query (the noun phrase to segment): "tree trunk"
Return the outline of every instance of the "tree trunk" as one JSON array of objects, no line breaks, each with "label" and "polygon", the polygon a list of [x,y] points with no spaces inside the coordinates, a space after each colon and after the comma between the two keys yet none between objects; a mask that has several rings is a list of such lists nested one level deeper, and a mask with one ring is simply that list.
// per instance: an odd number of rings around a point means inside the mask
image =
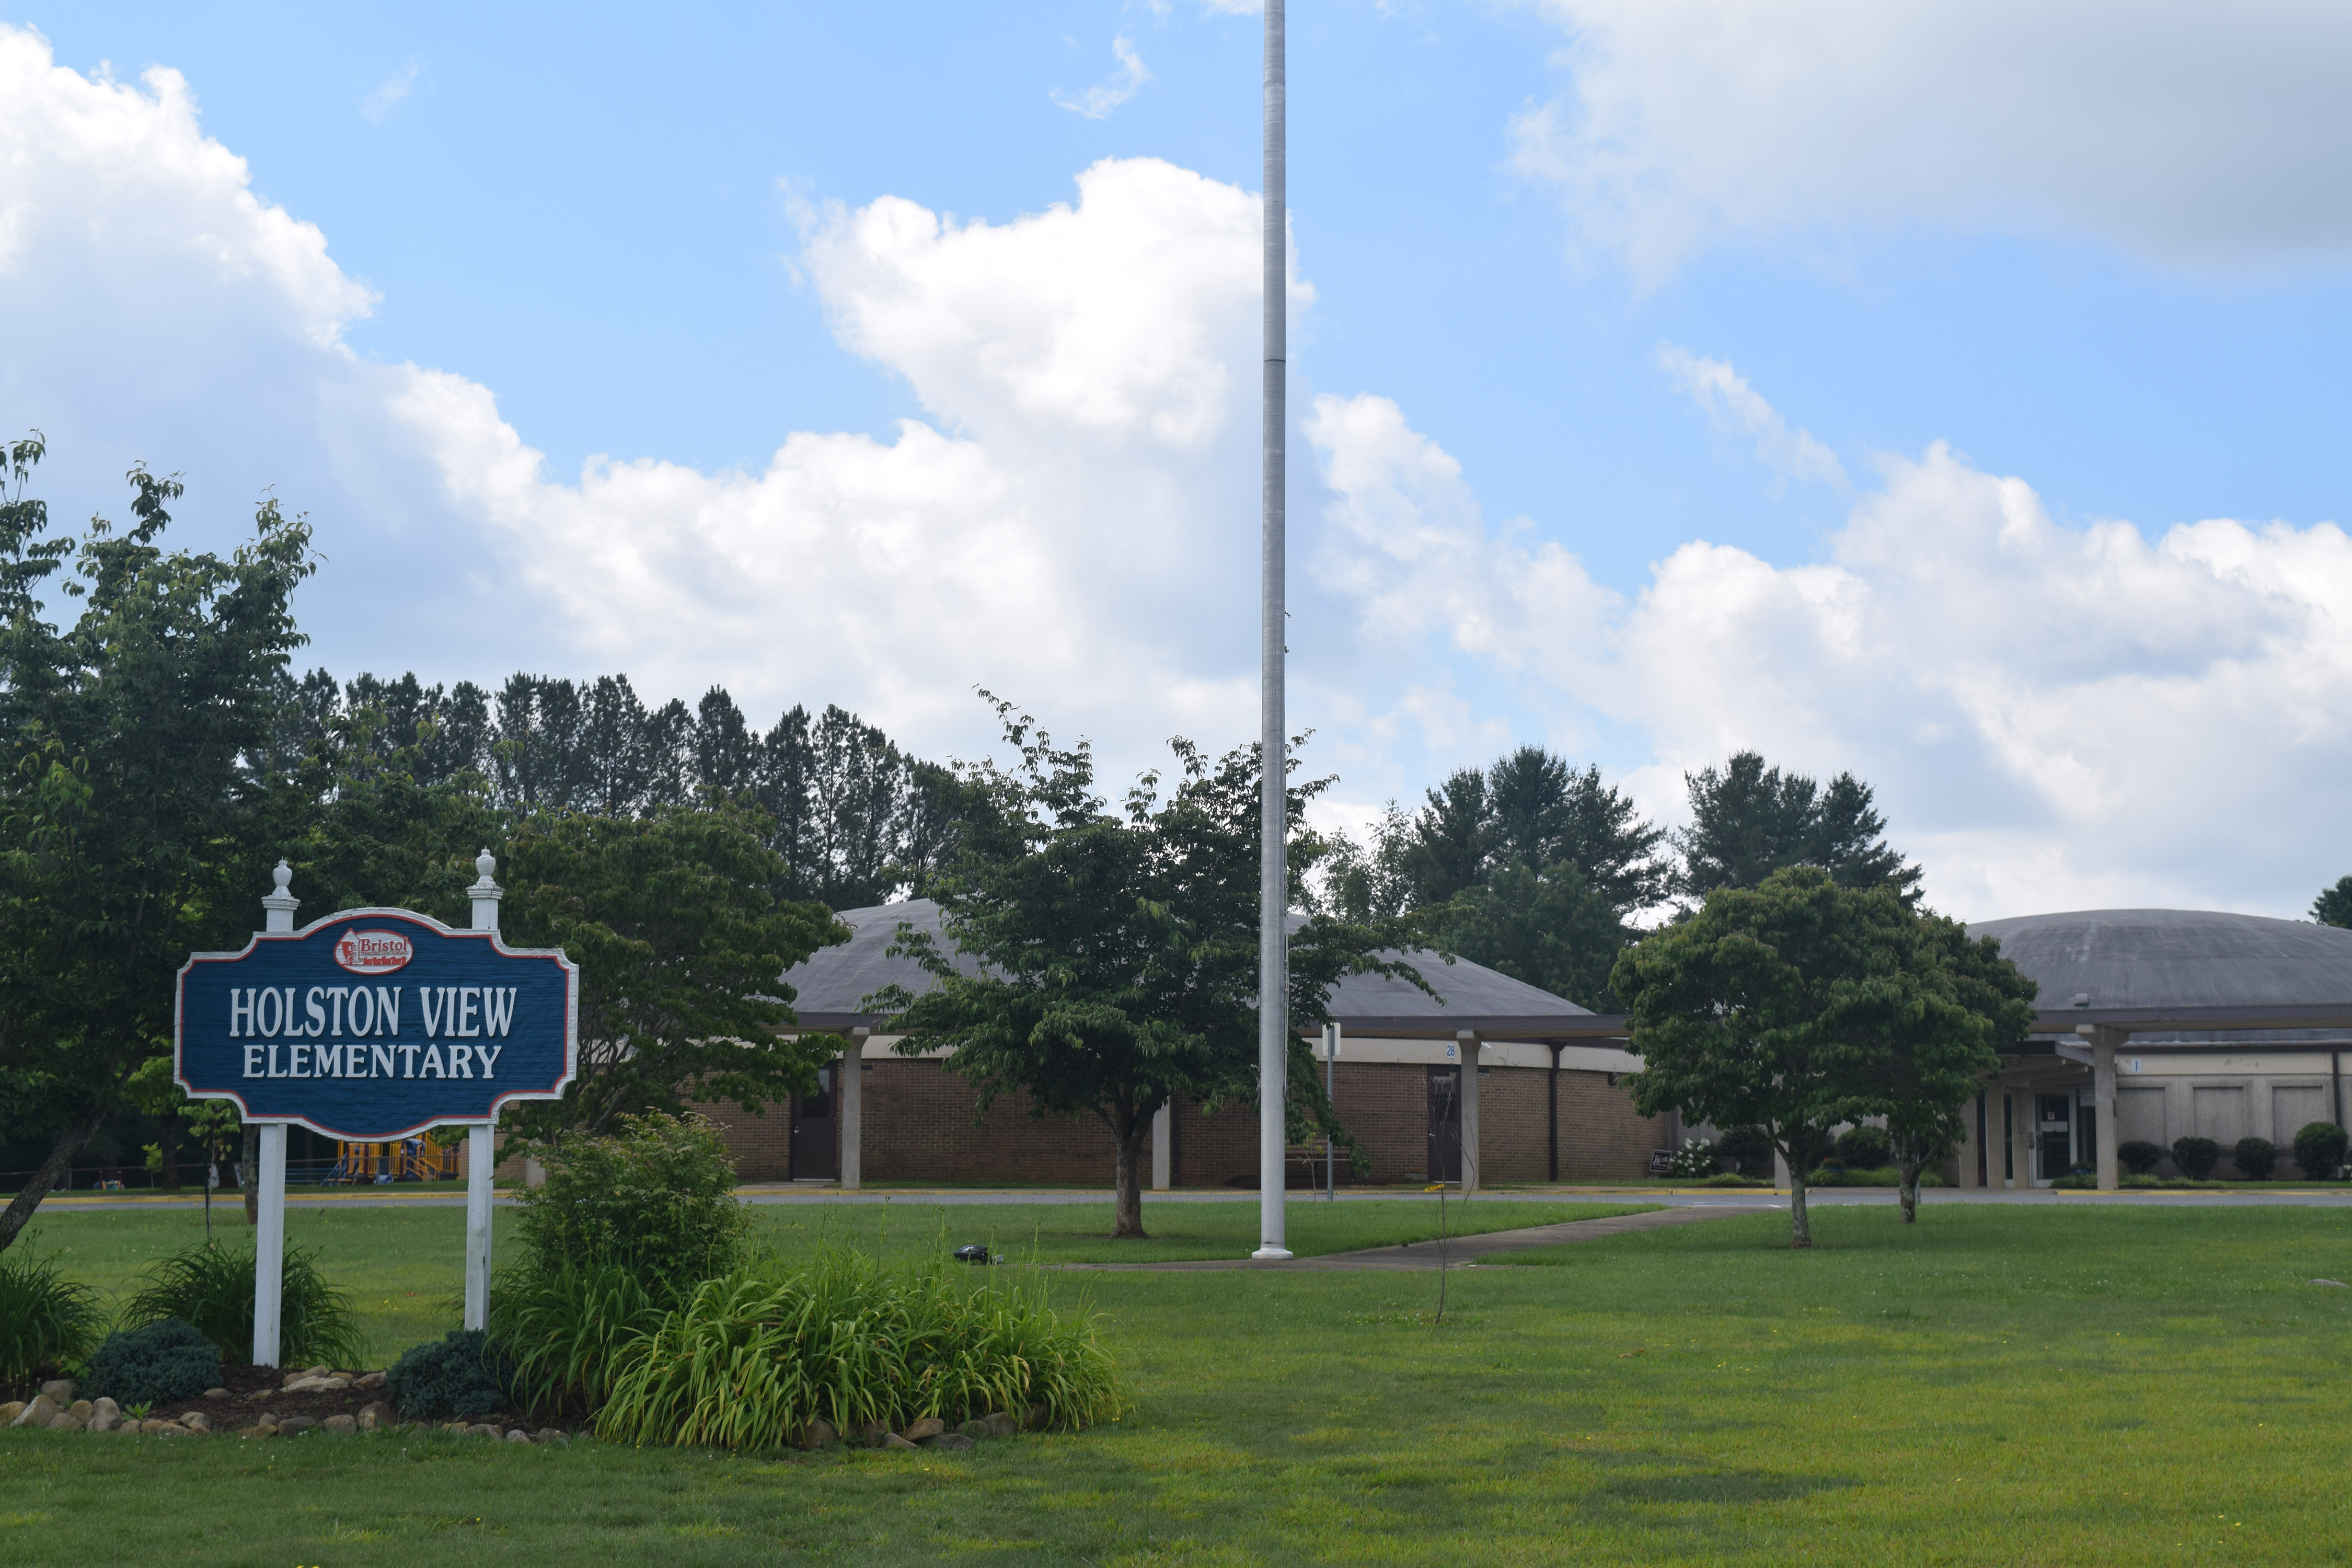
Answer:
[{"label": "tree trunk", "polygon": [[241,1169],[245,1212],[249,1225],[257,1226],[260,1181],[258,1167],[258,1127],[249,1123],[243,1127]]},{"label": "tree trunk", "polygon": [[1125,1118],[1129,1125],[1122,1129],[1114,1124],[1116,1211],[1114,1238],[1143,1238],[1146,1234],[1142,1228],[1140,1189],[1140,1154],[1150,1129],[1150,1119],[1130,1114]]},{"label": "tree trunk", "polygon": [[1899,1168],[1900,1181],[1898,1191],[1902,1219],[1904,1224],[1915,1224],[1916,1220],[1920,1175],[1923,1167],[1906,1161]]},{"label": "tree trunk", "polygon": [[1792,1249],[1811,1248],[1811,1244],[1807,1200],[1807,1189],[1803,1173],[1800,1168],[1801,1161],[1790,1161],[1790,1176],[1792,1238],[1790,1243]]},{"label": "tree trunk", "polygon": [[159,1118],[160,1184],[164,1190],[177,1192],[182,1184],[179,1161],[180,1119],[176,1114],[168,1114]]},{"label": "tree trunk", "polygon": [[61,1131],[47,1158],[0,1215],[0,1250],[5,1250],[17,1237],[61,1174],[93,1137],[103,1118],[102,1112],[93,1111]]}]

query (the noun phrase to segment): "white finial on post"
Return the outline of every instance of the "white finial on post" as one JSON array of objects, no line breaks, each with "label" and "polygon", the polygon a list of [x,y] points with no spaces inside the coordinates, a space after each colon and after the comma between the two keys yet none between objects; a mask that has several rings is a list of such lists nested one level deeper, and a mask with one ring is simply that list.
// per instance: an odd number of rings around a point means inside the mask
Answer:
[{"label": "white finial on post", "polygon": [[289,890],[292,873],[287,861],[282,858],[273,871],[274,890],[261,900],[265,911],[265,933],[289,933],[293,929],[293,915],[300,901]]},{"label": "white finial on post", "polygon": [[467,889],[471,904],[471,930],[497,931],[499,928],[499,910],[504,890],[492,879],[497,861],[486,847],[475,860],[479,879]]}]

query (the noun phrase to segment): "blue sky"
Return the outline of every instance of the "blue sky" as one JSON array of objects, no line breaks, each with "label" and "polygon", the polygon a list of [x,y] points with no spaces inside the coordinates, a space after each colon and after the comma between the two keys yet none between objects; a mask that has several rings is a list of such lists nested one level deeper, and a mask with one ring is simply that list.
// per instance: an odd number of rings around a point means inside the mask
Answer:
[{"label": "blue sky", "polygon": [[[2335,100],[2352,27],[2284,0],[2203,16],[1995,5],[1877,8],[1819,0],[1397,4],[1293,8],[1291,184],[1296,272],[1294,700],[1349,817],[1522,740],[1596,760],[1672,819],[1682,772],[1748,744],[1796,766],[1870,778],[1939,903],[1967,916],[2114,903],[2210,904],[2292,915],[2352,863],[2336,824],[2352,678],[2340,447],[2352,219],[2336,189],[2352,119]],[[643,10],[248,7],[226,16],[94,3],[14,21],[0,132],[24,156],[2,176],[0,282],[26,330],[0,376],[0,423],[41,426],[56,446],[43,487],[65,518],[108,506],[131,457],[190,472],[186,538],[227,539],[262,485],[317,519],[327,566],[305,595],[319,662],[454,677],[625,668],[663,697],[725,680],[754,711],[838,700],[936,755],[985,747],[974,683],[1006,691],[1131,769],[1170,731],[1230,744],[1254,726],[1248,195],[1257,189],[1257,16],[1176,4]]]}]

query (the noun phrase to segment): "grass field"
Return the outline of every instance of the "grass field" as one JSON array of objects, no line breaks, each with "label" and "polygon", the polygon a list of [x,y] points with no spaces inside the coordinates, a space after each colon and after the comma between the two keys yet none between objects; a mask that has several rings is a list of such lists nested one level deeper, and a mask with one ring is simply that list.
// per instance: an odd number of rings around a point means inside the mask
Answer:
[{"label": "grass field", "polygon": [[[1090,1299],[1140,1398],[1127,1422],[1081,1435],[1002,1439],[965,1455],[853,1453],[741,1458],[685,1452],[469,1447],[437,1438],[179,1441],[0,1433],[0,1561],[133,1557],[209,1564],[854,1562],[1141,1564],[1528,1563],[2333,1563],[2352,1557],[2351,1292],[2307,1282],[2352,1277],[2352,1215],[2341,1210],[1930,1206],[1909,1232],[1884,1207],[1816,1210],[1817,1250],[1788,1253],[1785,1216],[1733,1218],[1566,1247],[1453,1275],[1447,1322],[1430,1324],[1436,1281],[1424,1275],[1060,1275],[1066,1301]],[[405,1279],[457,1249],[451,1215],[351,1210],[352,1230],[424,1244],[386,1268]],[[95,1214],[49,1229],[85,1265],[108,1253]],[[893,1216],[891,1248],[916,1245]]]}]

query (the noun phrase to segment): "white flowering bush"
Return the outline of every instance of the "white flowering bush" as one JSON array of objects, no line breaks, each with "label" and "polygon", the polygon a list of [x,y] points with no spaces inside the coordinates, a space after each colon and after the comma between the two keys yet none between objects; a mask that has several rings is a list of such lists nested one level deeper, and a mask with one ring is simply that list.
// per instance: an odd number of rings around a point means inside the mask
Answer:
[{"label": "white flowering bush", "polygon": [[1717,1174],[1717,1163],[1713,1143],[1704,1139],[1688,1139],[1674,1154],[1671,1164],[1672,1174],[1679,1178],[1702,1179]]}]

